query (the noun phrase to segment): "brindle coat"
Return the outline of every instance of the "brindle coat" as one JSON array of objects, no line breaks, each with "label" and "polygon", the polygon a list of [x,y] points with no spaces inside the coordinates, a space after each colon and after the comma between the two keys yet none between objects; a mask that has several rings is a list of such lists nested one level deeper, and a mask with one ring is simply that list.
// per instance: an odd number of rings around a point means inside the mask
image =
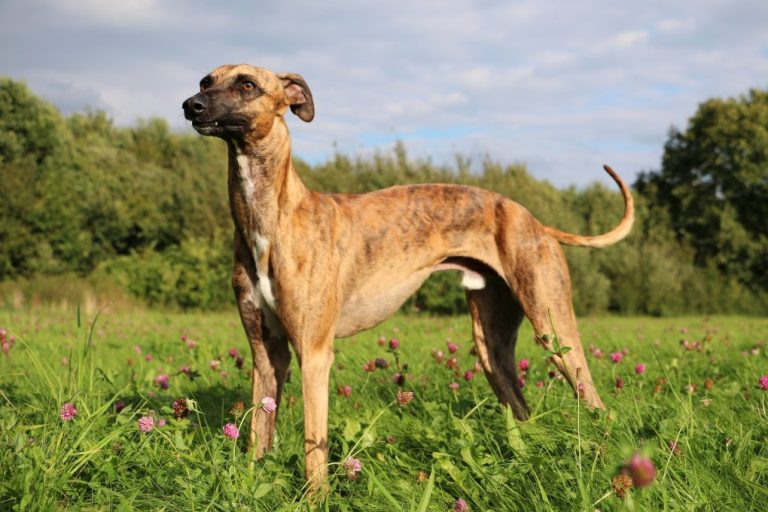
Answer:
[{"label": "brindle coat", "polygon": [[[634,217],[633,200],[624,182],[609,168],[605,168],[621,189],[626,204],[623,219],[610,233],[591,237],[569,234],[541,224],[522,206],[498,194],[474,187],[441,184],[398,186],[361,195],[319,193],[306,189],[292,166],[289,133],[283,116],[288,108],[307,123],[314,117],[314,104],[307,83],[297,74],[280,74],[247,65],[225,65],[214,70],[201,81],[201,92],[184,101],[184,113],[199,133],[225,139],[229,154],[228,187],[235,232],[233,285],[241,318],[253,354],[253,404],[270,395],[279,402],[290,359],[289,341],[301,367],[304,404],[306,473],[313,492],[324,487],[327,474],[327,428],[329,372],[333,361],[333,340],[373,327],[393,313],[435,270],[456,269],[464,273],[477,353],[490,384],[503,404],[509,404],[517,418],[526,419],[529,412],[518,383],[514,353],[518,327],[525,316],[531,321],[539,343],[549,349],[549,334],[555,326],[562,345],[572,349],[553,361],[589,406],[603,408],[587,366],[572,307],[570,278],[560,243],[597,247],[613,244],[629,233]],[[256,458],[273,445],[276,415],[256,409],[252,413],[249,443]]]}]

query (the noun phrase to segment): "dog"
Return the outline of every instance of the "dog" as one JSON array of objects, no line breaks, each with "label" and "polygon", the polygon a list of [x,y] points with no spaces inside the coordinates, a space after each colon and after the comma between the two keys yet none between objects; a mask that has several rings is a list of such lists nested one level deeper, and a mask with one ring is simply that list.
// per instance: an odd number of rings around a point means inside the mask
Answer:
[{"label": "dog", "polygon": [[323,194],[306,188],[292,166],[290,136],[284,117],[288,109],[306,123],[312,121],[316,112],[310,88],[301,76],[241,64],[219,66],[200,81],[200,91],[183,102],[184,116],[201,135],[222,138],[228,147],[228,189],[234,228],[234,265],[232,283],[241,319],[252,353],[252,410],[248,445],[256,459],[273,445],[276,417],[255,406],[265,397],[273,397],[279,403],[293,348],[300,367],[303,392],[305,472],[311,493],[327,488],[329,374],[334,358],[333,341],[373,327],[391,315],[434,271],[460,270],[468,299],[475,347],[486,376],[501,403],[510,406],[517,419],[527,419],[529,412],[518,382],[514,352],[518,329],[525,316],[532,323],[538,344],[551,351],[556,338],[562,347],[551,359],[589,408],[604,408],[588,370],[573,311],[569,270],[560,244],[603,248],[629,235],[635,217],[632,195],[620,177],[606,165],[605,169],[621,189],[625,205],[622,219],[613,230],[598,236],[579,236],[541,224],[524,207],[496,193],[469,186],[434,184],[397,186],[364,194]]}]

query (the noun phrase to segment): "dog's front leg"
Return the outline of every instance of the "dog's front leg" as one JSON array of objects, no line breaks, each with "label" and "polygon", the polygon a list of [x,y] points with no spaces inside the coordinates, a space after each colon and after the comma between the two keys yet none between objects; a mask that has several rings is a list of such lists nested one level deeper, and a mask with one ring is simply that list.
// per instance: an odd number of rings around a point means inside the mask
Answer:
[{"label": "dog's front leg", "polygon": [[332,348],[333,334],[327,334],[313,344],[304,344],[301,350],[300,361],[302,380],[302,390],[304,405],[305,449],[305,475],[309,485],[309,493],[323,495],[327,490],[328,426],[329,376],[334,357]]},{"label": "dog's front leg", "polygon": [[257,280],[249,259],[239,257],[236,240],[235,263],[232,282],[240,315],[252,353],[252,404],[256,407],[252,409],[248,443],[248,449],[252,451],[254,459],[262,457],[265,451],[271,448],[274,441],[277,411],[268,412],[257,406],[266,397],[273,398],[279,405],[283,386],[290,363],[290,353],[287,341],[282,337],[277,336],[270,332],[263,320],[263,313],[257,301]]}]

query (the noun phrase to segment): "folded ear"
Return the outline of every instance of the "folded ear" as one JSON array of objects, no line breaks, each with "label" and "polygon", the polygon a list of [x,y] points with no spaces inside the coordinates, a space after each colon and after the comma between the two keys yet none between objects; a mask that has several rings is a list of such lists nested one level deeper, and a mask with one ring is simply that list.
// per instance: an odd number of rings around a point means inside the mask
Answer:
[{"label": "folded ear", "polygon": [[278,75],[283,84],[284,90],[292,112],[305,122],[309,122],[313,120],[315,112],[313,100],[311,92],[306,82],[300,75],[291,73],[284,73]]}]

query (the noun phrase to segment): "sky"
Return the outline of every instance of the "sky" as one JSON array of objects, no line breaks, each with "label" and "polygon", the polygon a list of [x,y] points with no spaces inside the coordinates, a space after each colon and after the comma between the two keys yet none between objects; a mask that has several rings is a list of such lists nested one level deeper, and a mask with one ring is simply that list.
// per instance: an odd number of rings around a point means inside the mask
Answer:
[{"label": "sky", "polygon": [[529,1],[337,0],[314,1],[88,0],[0,0],[0,74],[22,81],[65,114],[92,109],[104,110],[119,126],[128,126],[140,119],[163,117],[179,132],[192,131],[182,114],[181,102],[196,92],[200,78],[220,64],[244,62],[278,71],[300,73],[312,89],[317,115],[310,124],[288,114],[294,154],[314,164],[341,152],[358,156],[388,151],[401,140],[413,157],[428,157],[437,163],[452,163],[458,153],[477,163],[488,157],[503,164],[524,163],[531,174],[559,186],[585,186],[593,181],[610,182],[600,169],[607,162],[631,182],[639,171],[658,170],[670,127],[684,129],[699,104],[712,97],[735,97],[768,85],[768,0]]}]

